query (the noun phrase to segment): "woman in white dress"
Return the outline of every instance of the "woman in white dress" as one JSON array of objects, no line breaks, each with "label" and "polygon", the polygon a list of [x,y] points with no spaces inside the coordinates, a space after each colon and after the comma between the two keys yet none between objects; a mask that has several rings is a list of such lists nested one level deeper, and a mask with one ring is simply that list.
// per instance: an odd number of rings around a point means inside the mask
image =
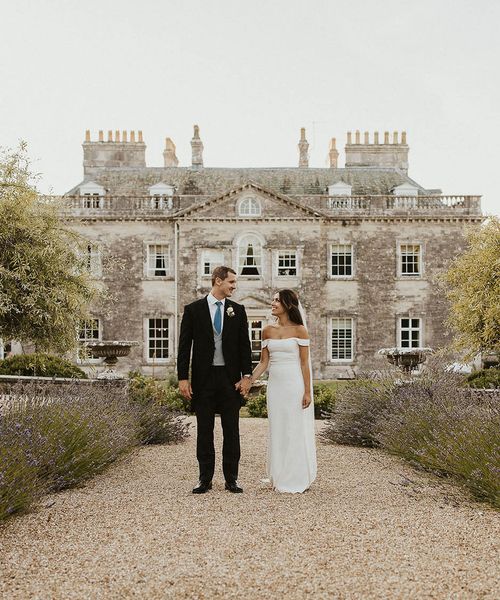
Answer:
[{"label": "woman in white dress", "polygon": [[308,489],[316,477],[316,453],[314,423],[314,406],[312,398],[312,380],[308,333],[304,324],[303,315],[297,295],[293,290],[281,290],[274,295],[272,303],[272,314],[277,319],[275,324],[266,326],[263,331],[262,351],[261,358],[252,375],[252,381],[256,380],[268,369],[267,401],[269,428],[267,459],[268,476],[273,488],[281,492],[300,493]]}]

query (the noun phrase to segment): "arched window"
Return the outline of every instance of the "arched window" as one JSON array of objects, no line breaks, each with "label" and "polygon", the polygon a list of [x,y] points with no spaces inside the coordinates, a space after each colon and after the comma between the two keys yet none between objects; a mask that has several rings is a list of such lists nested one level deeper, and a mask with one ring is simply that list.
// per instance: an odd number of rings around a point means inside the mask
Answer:
[{"label": "arched window", "polygon": [[238,247],[238,271],[239,275],[248,276],[260,276],[262,273],[262,246],[260,240],[254,235],[246,235],[239,240]]},{"label": "arched window", "polygon": [[249,216],[251,217],[256,216],[260,216],[261,212],[261,206],[259,201],[257,198],[249,196],[242,199],[239,205],[239,216]]}]

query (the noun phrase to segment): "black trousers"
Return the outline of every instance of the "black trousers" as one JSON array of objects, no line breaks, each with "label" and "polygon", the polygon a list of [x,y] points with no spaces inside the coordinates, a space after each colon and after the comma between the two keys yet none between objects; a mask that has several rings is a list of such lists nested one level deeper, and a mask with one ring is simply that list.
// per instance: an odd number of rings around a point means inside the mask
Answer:
[{"label": "black trousers", "polygon": [[237,480],[240,455],[239,420],[240,399],[239,393],[235,390],[226,373],[225,367],[212,367],[209,377],[204,389],[196,393],[197,443],[197,458],[199,463],[200,481],[207,482],[212,480],[215,468],[214,428],[215,414],[220,414],[223,434],[222,466],[226,482],[233,482]]}]

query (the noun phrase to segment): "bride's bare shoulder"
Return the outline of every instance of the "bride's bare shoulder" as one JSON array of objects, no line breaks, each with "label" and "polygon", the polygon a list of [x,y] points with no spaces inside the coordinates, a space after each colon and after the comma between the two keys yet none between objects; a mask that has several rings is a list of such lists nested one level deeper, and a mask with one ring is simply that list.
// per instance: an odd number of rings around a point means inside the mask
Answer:
[{"label": "bride's bare shoulder", "polygon": [[277,327],[278,326],[271,324],[264,326],[262,333],[263,339],[267,339],[271,338],[276,337],[276,333]]},{"label": "bride's bare shoulder", "polygon": [[298,325],[295,330],[296,336],[297,338],[302,339],[308,339],[309,337],[308,331],[304,325]]}]

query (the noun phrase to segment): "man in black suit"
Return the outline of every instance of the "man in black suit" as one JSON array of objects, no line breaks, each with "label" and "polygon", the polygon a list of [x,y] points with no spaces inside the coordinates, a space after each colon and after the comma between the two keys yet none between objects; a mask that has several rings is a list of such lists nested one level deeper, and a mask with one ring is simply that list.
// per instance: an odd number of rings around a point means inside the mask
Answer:
[{"label": "man in black suit", "polygon": [[[250,379],[252,371],[251,352],[246,312],[243,306],[228,299],[236,288],[236,273],[231,268],[222,266],[214,269],[212,276],[212,289],[208,296],[185,306],[180,332],[177,364],[180,393],[190,400],[197,419],[197,457],[199,464],[199,481],[192,493],[204,493],[211,489],[215,465],[214,434],[215,413],[220,414],[223,433],[223,469],[226,489],[234,493],[243,492],[237,481],[240,452],[239,425],[239,410],[242,404],[242,396],[246,396],[250,388]],[[192,348],[192,383],[189,382],[189,368]]]}]

